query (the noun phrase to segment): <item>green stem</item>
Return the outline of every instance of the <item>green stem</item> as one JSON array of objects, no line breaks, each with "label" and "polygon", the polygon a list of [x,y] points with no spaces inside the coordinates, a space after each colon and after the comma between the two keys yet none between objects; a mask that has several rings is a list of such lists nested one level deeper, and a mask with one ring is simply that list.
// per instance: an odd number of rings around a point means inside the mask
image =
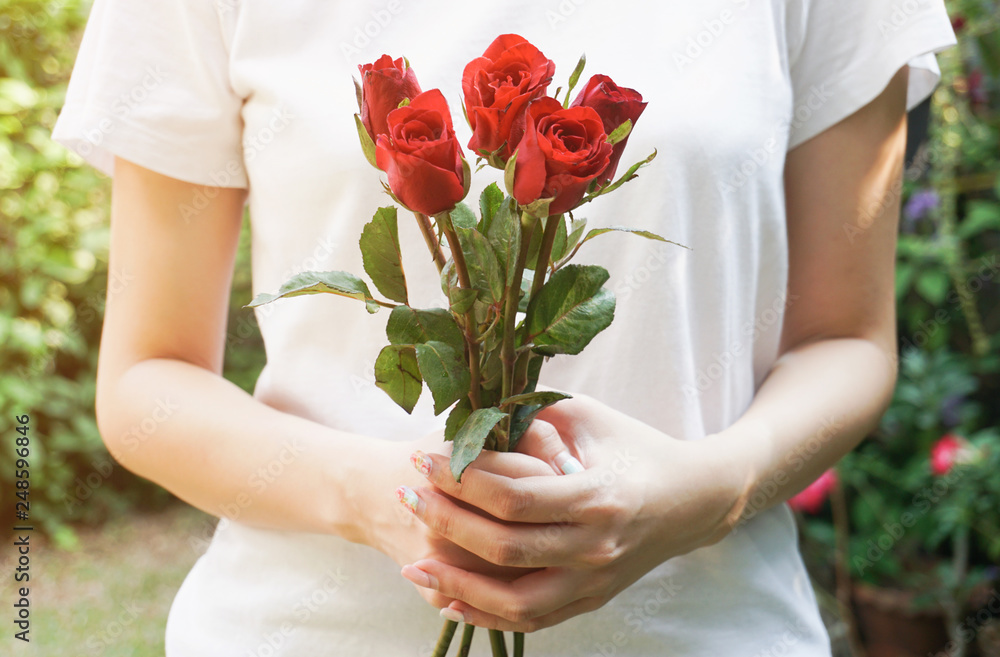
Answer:
[{"label": "green stem", "polygon": [[428,216],[422,213],[414,212],[419,227],[427,245],[439,273],[443,270],[446,261],[440,247],[439,240],[433,229]]},{"label": "green stem", "polygon": [[471,643],[473,635],[476,626],[469,624],[465,624],[459,650],[457,657],[468,657],[471,647]]},{"label": "green stem", "polygon": [[437,643],[431,657],[445,657],[450,646],[453,637],[456,631],[458,623],[454,621],[446,621],[443,627]]},{"label": "green stem", "polygon": [[[470,307],[465,314],[465,336],[468,354],[470,373],[470,383],[469,400],[473,410],[480,408],[480,389],[481,385],[480,364],[480,356],[478,327],[475,317],[474,307]],[[450,248],[460,286],[464,289],[472,289],[471,282],[460,241],[454,229],[451,218],[448,212],[437,215],[439,225],[447,240]]]},{"label": "green stem", "polygon": [[535,268],[531,291],[531,297],[533,298],[543,285],[549,267],[551,254],[555,237],[560,221],[559,215],[555,215],[547,218],[544,232]]},{"label": "green stem", "polygon": [[493,657],[508,657],[503,632],[498,630],[489,630],[489,634],[490,638]]},{"label": "green stem", "polygon": [[524,649],[524,633],[518,632],[514,632],[514,638],[513,657],[523,657]]},{"label": "green stem", "polygon": [[[504,321],[501,350],[502,378],[502,391],[501,398],[506,398],[513,394],[514,369],[516,361],[516,350],[515,338],[516,316],[524,270],[531,238],[536,220],[525,212],[521,218],[522,235],[512,281],[507,291],[504,315]],[[509,415],[506,423],[508,431],[498,440],[497,451],[507,451],[510,422]]]}]

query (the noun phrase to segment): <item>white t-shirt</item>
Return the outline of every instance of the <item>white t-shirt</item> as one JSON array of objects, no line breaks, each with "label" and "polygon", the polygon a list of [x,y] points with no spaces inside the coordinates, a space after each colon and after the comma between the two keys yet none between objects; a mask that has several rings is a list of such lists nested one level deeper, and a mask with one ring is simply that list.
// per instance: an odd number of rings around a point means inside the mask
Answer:
[{"label": "white t-shirt", "polygon": [[[521,33],[557,63],[554,92],[585,50],[589,74],[604,73],[641,92],[649,103],[630,140],[621,169],[658,148],[659,157],[620,192],[587,206],[583,213],[594,226],[624,224],[651,230],[691,247],[689,251],[627,235],[609,235],[582,248],[577,259],[606,266],[619,301],[615,320],[580,356],[555,358],[543,368],[542,384],[587,393],[677,438],[694,440],[727,427],[743,413],[777,356],[788,266],[782,175],[786,151],[843,119],[877,96],[898,69],[910,64],[909,107],[927,97],[940,77],[933,53],[956,43],[942,0],[704,0],[700,1],[496,0],[462,3],[437,0],[358,0],[351,2],[235,0],[96,0],[54,137],[110,176],[114,154],[183,181],[250,188],[254,292],[273,291],[294,271],[339,269],[362,273],[357,238],[376,208],[389,203],[357,143],[352,75],[384,52],[408,56],[424,90],[439,87],[449,100],[462,143],[471,136],[459,113],[462,67],[501,33]],[[168,657],[375,656],[425,656],[442,622],[384,554],[331,536],[256,529],[224,521],[173,601],[167,628]],[[528,637],[529,654],[537,655],[828,656],[830,646],[799,554],[793,516],[779,504],[718,544],[665,562],[601,609]],[[371,317],[357,301],[320,295],[279,302],[257,310],[269,361],[254,390],[259,401],[360,435],[412,439],[443,423],[432,415],[426,392],[411,418],[373,385],[373,361],[384,341],[385,312]],[[437,277],[415,225],[401,217],[400,229],[411,296],[419,306],[442,302]],[[191,198],[190,221],[199,221],[199,199]],[[494,178],[485,169],[472,195]]]}]

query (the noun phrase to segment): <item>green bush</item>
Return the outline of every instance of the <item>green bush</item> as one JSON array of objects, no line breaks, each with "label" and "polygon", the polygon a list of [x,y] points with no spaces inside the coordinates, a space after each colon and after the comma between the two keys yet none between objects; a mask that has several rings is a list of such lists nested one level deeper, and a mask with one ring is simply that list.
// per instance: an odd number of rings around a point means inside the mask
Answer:
[{"label": "green bush", "polygon": [[[0,342],[0,435],[5,438],[0,458],[0,484],[4,491],[4,509],[13,509],[13,439],[15,416],[27,413],[31,418],[31,518],[34,524],[67,545],[73,542],[72,522],[96,523],[129,509],[161,506],[171,498],[161,489],[129,473],[111,460],[98,434],[94,416],[95,372],[107,278],[110,181],[49,138],[62,101],[90,4],[80,0],[47,3],[28,0],[3,0],[0,4]],[[235,280],[226,376],[249,390],[262,364],[263,352],[253,315],[238,308],[250,296],[247,240],[243,237]]]}]

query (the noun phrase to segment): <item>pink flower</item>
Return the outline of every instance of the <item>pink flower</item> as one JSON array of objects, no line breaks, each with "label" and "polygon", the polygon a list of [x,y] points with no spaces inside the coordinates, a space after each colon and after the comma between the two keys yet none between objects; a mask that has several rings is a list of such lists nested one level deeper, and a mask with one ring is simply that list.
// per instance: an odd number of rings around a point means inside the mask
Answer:
[{"label": "pink flower", "polygon": [[832,469],[825,472],[816,480],[802,491],[788,500],[789,506],[794,510],[812,514],[818,513],[830,493],[836,486],[838,482],[836,471]]},{"label": "pink flower", "polygon": [[937,476],[942,476],[948,473],[954,465],[971,463],[976,459],[977,451],[965,438],[954,434],[947,434],[938,440],[932,448],[930,458],[932,472]]}]

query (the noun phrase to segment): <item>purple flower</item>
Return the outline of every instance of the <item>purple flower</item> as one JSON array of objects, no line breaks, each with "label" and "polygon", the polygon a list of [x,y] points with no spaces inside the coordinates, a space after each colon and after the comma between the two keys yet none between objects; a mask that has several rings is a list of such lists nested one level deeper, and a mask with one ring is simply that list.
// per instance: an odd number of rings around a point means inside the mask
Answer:
[{"label": "purple flower", "polygon": [[940,203],[939,195],[933,189],[922,189],[913,193],[905,206],[904,211],[908,219],[913,222],[919,221],[930,211],[936,209]]}]

